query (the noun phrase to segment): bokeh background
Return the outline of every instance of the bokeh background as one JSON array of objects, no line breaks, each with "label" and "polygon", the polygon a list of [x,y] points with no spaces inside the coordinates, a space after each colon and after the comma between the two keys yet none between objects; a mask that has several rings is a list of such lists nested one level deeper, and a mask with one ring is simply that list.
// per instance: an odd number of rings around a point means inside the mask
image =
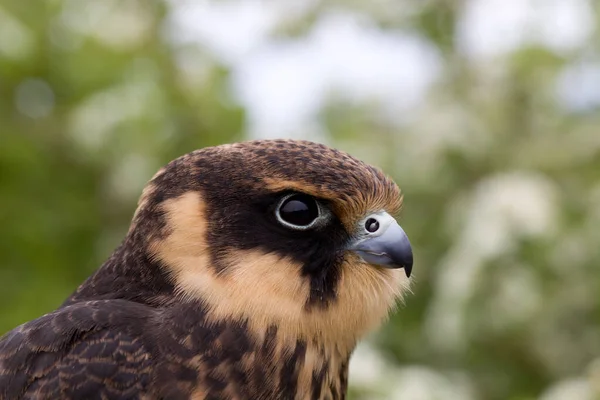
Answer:
[{"label": "bokeh background", "polygon": [[406,192],[401,222],[413,242],[416,258],[413,289],[387,326],[358,348],[351,366],[351,398],[421,400],[445,399],[584,400],[600,398],[600,61],[599,1],[589,0],[438,0],[308,1],[0,0],[0,332],[54,309],[87,276],[106,259],[125,234],[142,186],[162,164],[195,148],[257,137],[307,138],[341,148],[388,171]]}]

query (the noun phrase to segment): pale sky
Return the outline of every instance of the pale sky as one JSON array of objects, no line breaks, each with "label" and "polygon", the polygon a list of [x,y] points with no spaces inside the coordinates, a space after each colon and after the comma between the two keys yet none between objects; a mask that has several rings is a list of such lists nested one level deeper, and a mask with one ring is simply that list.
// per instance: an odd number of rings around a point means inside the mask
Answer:
[{"label": "pale sky", "polygon": [[[275,39],[270,35],[279,25],[303,16],[311,7],[313,2],[296,3],[291,1],[269,2],[248,0],[218,2],[206,1],[174,1],[175,11],[171,16],[171,33],[176,41],[198,44],[232,69],[231,91],[247,110],[249,119],[248,134],[255,137],[289,136],[294,137],[318,134],[317,113],[332,93],[356,103],[378,100],[382,106],[382,112],[395,115],[399,122],[410,117],[411,112],[420,105],[428,89],[436,82],[443,70],[440,58],[434,46],[410,30],[382,31],[365,16],[338,8],[322,14],[304,37],[290,40]],[[471,0],[466,2],[457,27],[457,40],[461,51],[474,62],[499,58],[523,45],[536,44],[564,53],[578,49],[593,33],[594,23],[589,0]],[[576,110],[600,103],[600,69],[596,60],[568,67],[556,83],[556,95],[565,106]]]}]

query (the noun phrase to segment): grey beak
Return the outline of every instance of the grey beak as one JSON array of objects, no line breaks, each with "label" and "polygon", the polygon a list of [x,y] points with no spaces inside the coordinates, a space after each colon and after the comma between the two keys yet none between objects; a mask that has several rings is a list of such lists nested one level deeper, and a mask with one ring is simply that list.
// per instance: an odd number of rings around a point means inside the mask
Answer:
[{"label": "grey beak", "polygon": [[365,262],[388,268],[404,268],[406,276],[410,277],[413,265],[413,257],[412,248],[406,233],[394,220],[382,234],[361,240],[351,245],[349,249],[355,251]]}]

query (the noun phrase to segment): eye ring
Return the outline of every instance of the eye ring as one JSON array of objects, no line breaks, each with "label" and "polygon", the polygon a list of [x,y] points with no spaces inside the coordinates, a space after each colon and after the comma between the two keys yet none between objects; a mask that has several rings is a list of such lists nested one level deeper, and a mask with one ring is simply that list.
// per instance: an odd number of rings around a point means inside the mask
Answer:
[{"label": "eye ring", "polygon": [[[292,193],[282,198],[278,204],[275,213],[278,222],[284,226],[296,230],[307,230],[312,228],[318,224],[322,219],[323,215],[323,211],[318,201],[311,196],[299,193]],[[282,210],[287,206],[288,210]],[[283,216],[282,212],[287,215]]]}]

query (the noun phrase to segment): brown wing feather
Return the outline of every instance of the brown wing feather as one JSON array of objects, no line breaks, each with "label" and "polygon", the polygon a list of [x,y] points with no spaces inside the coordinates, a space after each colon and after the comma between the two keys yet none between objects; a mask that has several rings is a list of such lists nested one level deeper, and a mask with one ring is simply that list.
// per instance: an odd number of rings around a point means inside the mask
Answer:
[{"label": "brown wing feather", "polygon": [[142,343],[140,331],[152,315],[152,310],[145,306],[121,300],[82,302],[53,312],[23,325],[6,334],[0,341],[0,399],[60,398],[67,399],[134,399],[145,392],[151,380],[152,359],[148,350]]}]

